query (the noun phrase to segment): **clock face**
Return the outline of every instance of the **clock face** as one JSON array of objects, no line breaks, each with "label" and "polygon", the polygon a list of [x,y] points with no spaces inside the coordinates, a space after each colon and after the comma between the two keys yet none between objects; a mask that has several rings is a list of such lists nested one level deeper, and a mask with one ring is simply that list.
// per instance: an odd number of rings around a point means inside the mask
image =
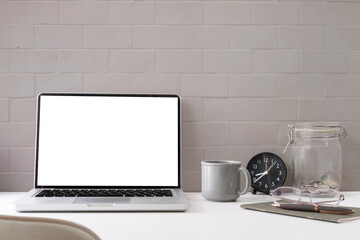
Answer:
[{"label": "clock face", "polygon": [[274,189],[283,185],[286,179],[287,174],[287,170],[285,164],[280,157],[272,153],[264,152],[265,153],[260,153],[253,157],[249,162],[247,168],[250,174],[251,178],[251,185],[254,189],[253,193],[257,193],[255,192],[258,191],[266,193],[270,193],[270,190],[274,190]]}]

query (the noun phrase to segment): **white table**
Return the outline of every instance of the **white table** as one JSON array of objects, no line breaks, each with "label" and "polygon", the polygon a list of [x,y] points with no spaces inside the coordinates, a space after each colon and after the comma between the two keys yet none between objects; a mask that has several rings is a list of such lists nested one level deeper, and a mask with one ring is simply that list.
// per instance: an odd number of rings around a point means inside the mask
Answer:
[{"label": "white table", "polygon": [[[0,196],[0,214],[57,218],[73,221],[87,226],[95,232],[104,240],[119,240],[123,239],[130,240],[152,239],[161,240],[181,239],[232,240],[263,239],[268,240],[295,239],[313,239],[340,240],[345,238],[360,239],[360,220],[339,224],[312,220],[247,210],[240,208],[239,204],[269,201],[270,197],[266,195],[254,195],[250,193],[241,197],[237,202],[223,203],[210,202],[201,197],[200,193],[186,193],[189,200],[189,209],[185,212],[145,213],[127,213],[123,212],[101,213],[18,213],[13,209],[12,202],[23,193],[2,192]],[[360,192],[344,192],[345,200],[342,205],[347,206],[360,207]]]}]

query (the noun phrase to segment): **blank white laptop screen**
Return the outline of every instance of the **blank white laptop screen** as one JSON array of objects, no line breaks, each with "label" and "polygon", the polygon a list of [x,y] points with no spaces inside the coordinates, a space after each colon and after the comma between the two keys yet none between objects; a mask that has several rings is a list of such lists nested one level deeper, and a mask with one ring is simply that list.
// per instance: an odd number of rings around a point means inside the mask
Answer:
[{"label": "blank white laptop screen", "polygon": [[141,95],[69,95],[45,94],[40,96],[38,110],[37,169],[36,186],[43,186],[151,186],[174,187],[179,186],[179,100],[176,95],[154,97]]}]

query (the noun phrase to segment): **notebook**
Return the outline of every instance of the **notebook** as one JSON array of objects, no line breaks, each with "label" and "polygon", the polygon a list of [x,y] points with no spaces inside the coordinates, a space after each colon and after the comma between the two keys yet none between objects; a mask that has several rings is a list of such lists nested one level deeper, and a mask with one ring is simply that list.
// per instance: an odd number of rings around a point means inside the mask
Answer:
[{"label": "notebook", "polygon": [[188,207],[188,201],[181,188],[181,175],[180,152],[181,139],[180,134],[180,99],[178,95],[118,94],[40,93],[37,100],[37,122],[34,185],[33,189],[14,202],[15,210],[20,211],[185,211]]},{"label": "notebook", "polygon": [[265,212],[278,214],[304,218],[310,219],[330,222],[337,223],[342,223],[346,222],[360,219],[360,208],[348,207],[344,206],[344,207],[352,209],[356,212],[352,214],[343,215],[339,214],[328,214],[324,213],[312,212],[299,211],[283,209],[272,206],[273,202],[262,202],[264,203],[244,204],[240,205],[240,207],[247,209]]}]

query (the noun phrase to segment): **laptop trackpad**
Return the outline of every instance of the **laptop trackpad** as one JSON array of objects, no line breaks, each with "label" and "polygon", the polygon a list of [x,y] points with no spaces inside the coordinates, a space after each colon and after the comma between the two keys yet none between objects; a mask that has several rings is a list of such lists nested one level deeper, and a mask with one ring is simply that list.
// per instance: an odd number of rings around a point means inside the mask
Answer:
[{"label": "laptop trackpad", "polygon": [[120,197],[122,198],[112,197],[108,197],[104,198],[98,197],[80,197],[75,200],[74,203],[81,204],[119,204],[130,203],[130,198]]}]

